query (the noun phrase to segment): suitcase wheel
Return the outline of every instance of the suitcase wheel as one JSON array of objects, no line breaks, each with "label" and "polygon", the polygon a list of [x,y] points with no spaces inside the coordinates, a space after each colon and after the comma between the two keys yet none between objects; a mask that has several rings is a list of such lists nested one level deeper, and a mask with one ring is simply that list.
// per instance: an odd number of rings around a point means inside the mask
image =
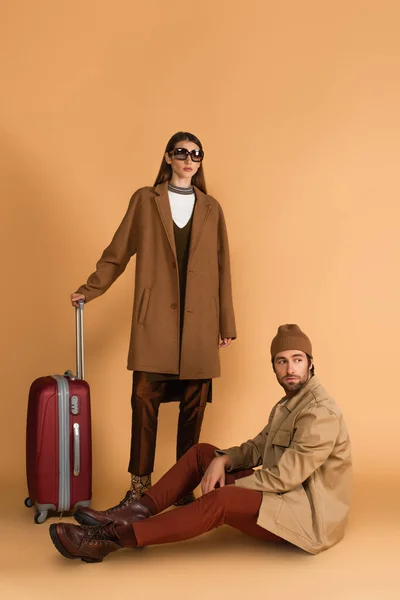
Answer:
[{"label": "suitcase wheel", "polygon": [[26,498],[24,502],[25,506],[29,508],[33,506],[33,504],[32,500],[28,497],[29,498]]},{"label": "suitcase wheel", "polygon": [[40,524],[42,523],[46,520],[47,516],[47,511],[37,511],[34,517],[34,520],[36,524]]}]

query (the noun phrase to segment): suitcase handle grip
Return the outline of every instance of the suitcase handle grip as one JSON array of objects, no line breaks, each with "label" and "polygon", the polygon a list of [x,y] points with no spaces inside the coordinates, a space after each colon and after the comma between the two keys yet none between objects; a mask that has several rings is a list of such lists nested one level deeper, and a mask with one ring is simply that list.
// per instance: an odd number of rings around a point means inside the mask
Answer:
[{"label": "suitcase handle grip", "polygon": [[84,301],[78,301],[78,306],[75,310],[76,336],[76,363],[77,379],[84,379],[84,347],[83,328],[84,330],[83,315]]},{"label": "suitcase handle grip", "polygon": [[74,423],[73,428],[73,439],[74,457],[73,476],[79,476],[80,472],[80,431],[78,423]]}]

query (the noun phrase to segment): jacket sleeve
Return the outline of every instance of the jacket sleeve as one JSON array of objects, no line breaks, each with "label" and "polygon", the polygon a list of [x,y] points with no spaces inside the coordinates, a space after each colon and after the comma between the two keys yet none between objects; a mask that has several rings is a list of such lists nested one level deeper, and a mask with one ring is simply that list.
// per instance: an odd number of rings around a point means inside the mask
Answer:
[{"label": "jacket sleeve", "polygon": [[263,458],[268,432],[269,425],[267,425],[255,438],[251,439],[237,447],[232,447],[225,450],[217,450],[216,455],[228,455],[231,460],[231,466],[229,472],[234,470],[252,468],[262,464]]},{"label": "jacket sleeve", "polygon": [[219,291],[220,323],[219,325],[221,338],[230,338],[234,339],[237,337],[234,312],[232,294],[230,262],[229,248],[228,239],[225,221],[221,206],[218,204],[219,215],[218,228],[218,256],[219,278]]},{"label": "jacket sleeve", "polygon": [[252,475],[236,480],[235,485],[246,488],[266,492],[284,493],[300,485],[316,470],[326,461],[333,449],[339,432],[339,422],[337,416],[325,407],[315,406],[300,413],[295,425],[295,432],[291,444],[283,453],[278,463],[269,469],[256,470]]},{"label": "jacket sleeve", "polygon": [[132,196],[125,215],[114,236],[109,246],[105,249],[96,265],[96,270],[89,277],[86,283],[80,287],[77,291],[85,296],[87,302],[103,294],[115,281],[124,271],[132,255],[136,254],[137,234],[137,209],[140,202],[140,190]]}]

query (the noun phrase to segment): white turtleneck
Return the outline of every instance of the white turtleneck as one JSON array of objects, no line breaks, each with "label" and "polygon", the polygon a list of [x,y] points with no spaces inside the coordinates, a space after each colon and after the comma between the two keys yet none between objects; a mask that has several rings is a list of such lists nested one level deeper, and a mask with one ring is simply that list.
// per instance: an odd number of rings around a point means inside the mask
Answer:
[{"label": "white turtleneck", "polygon": [[189,221],[192,215],[195,201],[195,195],[193,191],[191,194],[186,194],[178,193],[168,190],[168,194],[169,198],[172,216],[174,222],[179,228],[183,228]]}]

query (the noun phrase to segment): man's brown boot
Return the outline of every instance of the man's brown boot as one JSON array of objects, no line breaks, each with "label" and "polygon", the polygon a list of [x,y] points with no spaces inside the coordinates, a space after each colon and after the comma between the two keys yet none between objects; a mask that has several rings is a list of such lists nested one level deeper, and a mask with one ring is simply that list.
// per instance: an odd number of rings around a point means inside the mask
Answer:
[{"label": "man's brown boot", "polygon": [[51,539],[59,552],[65,557],[71,559],[80,559],[87,563],[101,562],[105,556],[112,552],[119,550],[123,547],[119,540],[115,530],[114,524],[110,523],[102,527],[92,527],[84,528],[68,523],[58,523],[50,525],[49,531]]},{"label": "man's brown boot", "polygon": [[104,511],[96,511],[92,509],[83,507],[78,508],[74,515],[75,520],[82,525],[87,526],[98,526],[105,525],[112,522],[116,525],[126,525],[149,518],[151,515],[150,511],[137,500],[133,492],[129,490],[123,499],[119,504]]}]

